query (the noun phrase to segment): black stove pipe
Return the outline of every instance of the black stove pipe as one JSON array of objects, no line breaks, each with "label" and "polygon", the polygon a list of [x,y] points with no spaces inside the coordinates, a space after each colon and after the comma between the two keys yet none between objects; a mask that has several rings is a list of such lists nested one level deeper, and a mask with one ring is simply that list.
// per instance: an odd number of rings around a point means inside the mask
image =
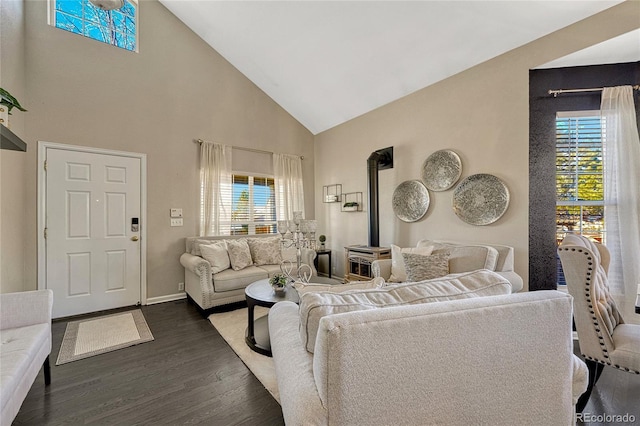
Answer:
[{"label": "black stove pipe", "polygon": [[377,152],[373,152],[367,160],[368,176],[368,201],[369,223],[369,238],[368,245],[371,247],[379,247],[379,201],[378,197],[379,193],[378,172],[378,168],[382,155]]}]

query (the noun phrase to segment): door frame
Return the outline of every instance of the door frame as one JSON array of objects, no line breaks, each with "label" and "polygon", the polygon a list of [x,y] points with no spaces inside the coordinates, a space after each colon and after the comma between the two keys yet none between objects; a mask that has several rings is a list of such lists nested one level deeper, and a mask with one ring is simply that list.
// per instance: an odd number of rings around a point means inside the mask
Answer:
[{"label": "door frame", "polygon": [[47,149],[55,149],[88,153],[134,158],[140,159],[140,223],[142,224],[140,232],[140,299],[141,305],[147,305],[147,268],[146,255],[147,247],[146,243],[147,231],[147,181],[146,177],[147,171],[146,154],[89,147],[56,143],[43,141],[38,141],[37,176],[37,231],[38,289],[46,289],[46,240],[44,236],[44,231],[46,223],[46,176],[44,165],[46,158]]}]

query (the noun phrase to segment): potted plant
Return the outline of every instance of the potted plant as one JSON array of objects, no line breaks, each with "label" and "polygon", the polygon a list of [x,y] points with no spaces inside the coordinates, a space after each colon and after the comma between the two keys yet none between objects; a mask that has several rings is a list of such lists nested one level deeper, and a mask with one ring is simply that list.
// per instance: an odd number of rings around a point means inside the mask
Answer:
[{"label": "potted plant", "polygon": [[288,279],[286,275],[281,274],[277,274],[275,275],[269,279],[269,282],[273,289],[276,294],[282,294],[286,291],[286,287],[288,282]]},{"label": "potted plant", "polygon": [[360,205],[356,202],[346,202],[345,204],[344,202],[343,209],[345,211],[357,211],[359,206]]},{"label": "potted plant", "polygon": [[326,236],[324,235],[320,235],[319,238],[320,245],[320,249],[323,250],[325,249]]},{"label": "potted plant", "polygon": [[9,124],[8,116],[11,115],[11,111],[14,107],[23,112],[27,110],[22,107],[17,99],[10,94],[6,89],[0,88],[0,122],[8,128]]}]

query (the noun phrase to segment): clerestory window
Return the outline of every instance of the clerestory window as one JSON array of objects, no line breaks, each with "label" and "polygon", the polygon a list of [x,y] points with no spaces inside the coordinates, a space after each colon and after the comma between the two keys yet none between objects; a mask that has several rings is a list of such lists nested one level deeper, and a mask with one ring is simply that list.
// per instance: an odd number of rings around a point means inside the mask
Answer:
[{"label": "clerestory window", "polygon": [[108,44],[131,51],[138,52],[138,5],[137,0],[124,0],[123,8],[111,10],[103,10],[97,7],[88,0],[50,0],[50,23],[55,27]]}]

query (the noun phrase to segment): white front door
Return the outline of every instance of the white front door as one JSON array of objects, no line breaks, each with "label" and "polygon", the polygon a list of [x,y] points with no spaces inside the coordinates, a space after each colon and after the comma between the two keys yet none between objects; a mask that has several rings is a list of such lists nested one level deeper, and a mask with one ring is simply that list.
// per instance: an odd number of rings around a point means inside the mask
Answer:
[{"label": "white front door", "polygon": [[46,148],[46,193],[45,197],[46,255],[46,287],[54,291],[53,317],[55,318],[138,304],[141,300],[141,250],[140,240],[141,194],[141,158],[53,148]]}]

